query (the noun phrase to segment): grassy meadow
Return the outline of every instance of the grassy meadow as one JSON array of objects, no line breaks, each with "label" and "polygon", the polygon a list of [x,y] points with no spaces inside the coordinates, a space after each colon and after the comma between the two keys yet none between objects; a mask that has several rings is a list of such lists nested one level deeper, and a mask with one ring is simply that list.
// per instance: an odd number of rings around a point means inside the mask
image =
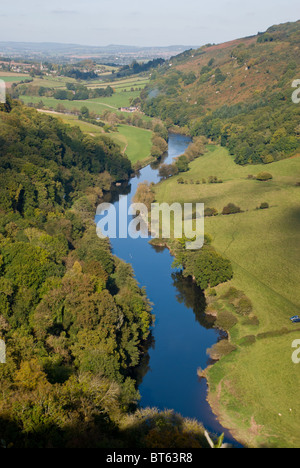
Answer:
[{"label": "grassy meadow", "polygon": [[118,132],[112,132],[108,135],[117,143],[120,144],[121,147],[133,164],[137,163],[135,162],[146,160],[150,156],[152,144],[152,132],[144,129],[126,125],[118,125]]},{"label": "grassy meadow", "polygon": [[[229,331],[231,342],[237,349],[209,369],[208,378],[210,389],[209,400],[222,423],[227,427],[243,442],[251,446],[299,446],[300,440],[299,416],[300,404],[298,394],[300,383],[300,366],[292,362],[292,341],[300,338],[300,327],[290,322],[289,317],[300,313],[300,291],[299,287],[300,265],[299,233],[300,223],[300,187],[296,185],[300,180],[300,157],[295,157],[267,165],[237,166],[225,148],[211,146],[207,154],[191,163],[189,172],[170,178],[156,186],[156,199],[160,202],[204,202],[206,207],[218,209],[219,214],[229,202],[241,207],[242,213],[205,218],[205,230],[212,238],[212,245],[231,260],[235,276],[231,282],[216,288],[219,309],[224,310],[229,307],[221,297],[232,286],[244,292],[253,303],[255,322],[237,316],[237,324]],[[248,176],[254,176],[263,171],[271,172],[273,179],[267,182],[260,182]],[[224,183],[213,184],[203,183],[203,178],[207,182],[210,176],[217,176]],[[270,205],[268,209],[257,209],[264,201]],[[179,176],[189,183],[177,184]]]},{"label": "grassy meadow", "polygon": [[101,98],[78,101],[58,100],[52,97],[38,96],[21,96],[20,99],[26,104],[32,103],[37,104],[43,102],[44,106],[48,108],[56,109],[59,104],[62,104],[67,110],[71,110],[75,109],[79,110],[83,107],[87,107],[90,112],[94,112],[100,115],[105,111],[110,110],[116,111],[119,107],[126,106],[126,107],[130,105],[130,99],[134,94],[135,98],[137,93],[124,93],[124,95],[120,93],[117,100],[116,98],[112,99],[115,96],[105,98]]},{"label": "grassy meadow", "polygon": [[[127,155],[133,165],[138,161],[142,162],[148,159],[151,153],[152,141],[152,132],[141,128],[125,125],[117,125],[117,132],[111,132],[107,134],[112,140],[120,146],[123,153]],[[78,126],[83,132],[95,137],[100,136],[105,134],[103,130],[100,126],[95,125],[79,120],[76,116],[56,113],[58,114],[51,114],[52,116],[60,119],[72,126]]]},{"label": "grassy meadow", "polygon": [[22,75],[20,76],[19,74],[13,75],[8,75],[0,73],[0,79],[5,82],[8,83],[16,83],[24,80],[29,77],[27,76],[29,75]]}]

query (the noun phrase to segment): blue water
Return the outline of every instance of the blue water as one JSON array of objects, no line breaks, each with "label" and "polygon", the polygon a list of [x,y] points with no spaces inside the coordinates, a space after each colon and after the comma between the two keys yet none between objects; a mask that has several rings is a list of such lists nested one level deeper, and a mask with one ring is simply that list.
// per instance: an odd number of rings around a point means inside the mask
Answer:
[{"label": "blue water", "polygon": [[[161,410],[172,409],[184,416],[196,419],[202,423],[207,430],[220,434],[224,431],[227,441],[235,442],[228,431],[221,427],[206,400],[207,394],[207,388],[206,381],[197,377],[197,370],[200,366],[203,370],[208,363],[207,349],[217,342],[221,334],[208,323],[204,313],[205,307],[205,299],[199,288],[189,280],[184,278],[172,268],[173,258],[167,249],[157,249],[149,244],[149,239],[118,239],[111,239],[113,253],[117,256],[132,265],[139,285],[145,287],[147,295],[153,305],[153,313],[155,317],[155,324],[153,330],[153,343],[149,351],[149,362],[145,365],[143,378],[139,386],[142,407],[155,407]],[[146,181],[156,183],[160,181],[158,170],[148,166],[141,171],[139,176],[132,179],[125,192],[128,193],[128,203],[130,203],[139,183]],[[179,135],[170,135],[168,155],[163,162],[168,165],[174,158],[184,153],[191,140],[187,137]],[[118,214],[119,204],[117,200],[114,204]]]}]

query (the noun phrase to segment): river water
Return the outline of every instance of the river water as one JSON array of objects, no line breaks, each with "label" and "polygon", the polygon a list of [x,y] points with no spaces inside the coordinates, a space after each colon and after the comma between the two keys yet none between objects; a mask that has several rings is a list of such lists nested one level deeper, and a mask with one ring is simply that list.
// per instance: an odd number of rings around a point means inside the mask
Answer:
[{"label": "river water", "polygon": [[[132,265],[138,282],[146,288],[147,295],[153,305],[153,312],[155,319],[152,344],[148,352],[148,357],[143,364],[138,381],[142,407],[155,407],[161,410],[171,409],[185,417],[196,419],[209,431],[218,434],[225,433],[226,442],[235,442],[230,433],[219,424],[207,401],[207,385],[205,380],[197,378],[197,370],[200,366],[203,370],[210,363],[206,351],[221,338],[220,332],[213,328],[205,314],[205,298],[201,290],[190,280],[182,277],[181,273],[172,268],[173,259],[168,249],[152,247],[149,243],[149,238],[129,239],[111,239],[112,248],[115,255]],[[112,200],[118,214],[120,194],[127,195],[129,205],[136,191],[138,184],[145,181],[157,183],[161,180],[158,173],[159,163],[141,170],[139,175],[133,178],[128,185],[117,190]],[[174,158],[184,153],[191,140],[186,136],[170,134],[168,153],[161,163],[170,164]]]}]

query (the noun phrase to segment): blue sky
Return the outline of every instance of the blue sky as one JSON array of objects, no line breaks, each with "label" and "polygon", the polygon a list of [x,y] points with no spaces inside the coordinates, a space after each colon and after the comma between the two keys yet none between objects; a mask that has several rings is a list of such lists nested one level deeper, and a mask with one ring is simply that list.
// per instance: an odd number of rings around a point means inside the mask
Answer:
[{"label": "blue sky", "polygon": [[120,44],[146,46],[171,45],[202,45],[208,43],[218,43],[254,34],[265,30],[271,25],[300,19],[299,0],[253,0],[246,2],[238,0],[109,0],[16,0],[2,4],[0,12],[0,41],[53,42],[72,43],[101,46],[111,44]]}]

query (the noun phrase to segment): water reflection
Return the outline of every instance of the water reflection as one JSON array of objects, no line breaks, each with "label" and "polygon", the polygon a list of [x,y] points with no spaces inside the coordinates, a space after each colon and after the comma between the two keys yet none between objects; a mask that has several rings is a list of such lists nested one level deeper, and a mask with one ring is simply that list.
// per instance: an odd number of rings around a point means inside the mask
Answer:
[{"label": "water reflection", "polygon": [[173,285],[174,285],[177,291],[176,298],[179,303],[184,305],[187,309],[192,309],[195,315],[196,321],[203,327],[207,329],[211,329],[214,323],[213,317],[207,316],[205,312],[207,304],[205,295],[201,289],[194,282],[191,277],[184,277],[182,273],[177,271],[172,274]]}]

